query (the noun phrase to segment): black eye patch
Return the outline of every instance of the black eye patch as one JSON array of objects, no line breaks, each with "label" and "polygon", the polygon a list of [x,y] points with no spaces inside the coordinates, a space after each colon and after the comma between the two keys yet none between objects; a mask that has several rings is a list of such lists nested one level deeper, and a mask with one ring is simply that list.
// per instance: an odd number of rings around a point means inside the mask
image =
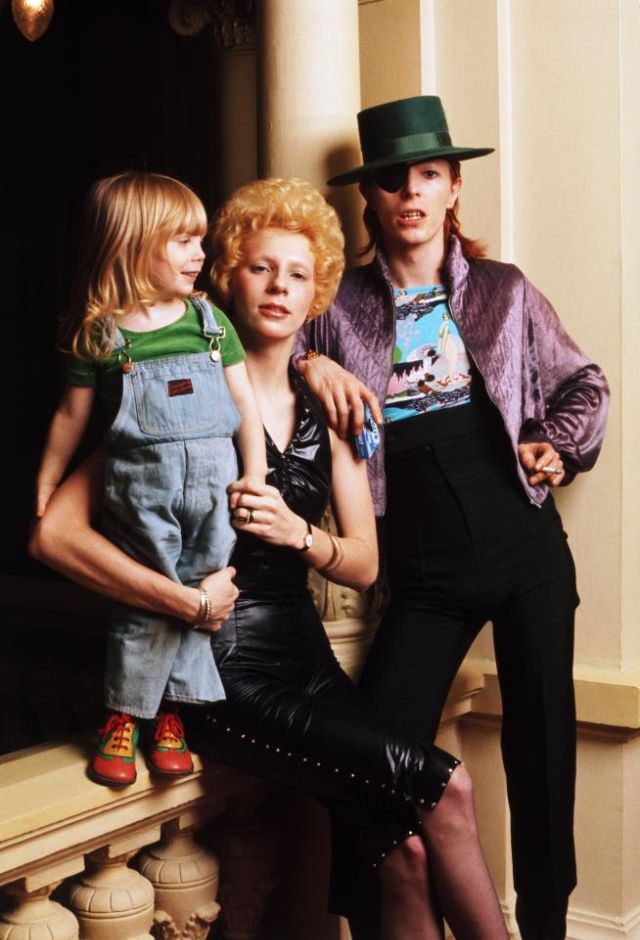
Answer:
[{"label": "black eye patch", "polygon": [[373,172],[372,177],[373,182],[380,188],[389,193],[395,193],[405,185],[408,173],[408,166],[400,164],[396,164],[391,166],[382,168]]}]

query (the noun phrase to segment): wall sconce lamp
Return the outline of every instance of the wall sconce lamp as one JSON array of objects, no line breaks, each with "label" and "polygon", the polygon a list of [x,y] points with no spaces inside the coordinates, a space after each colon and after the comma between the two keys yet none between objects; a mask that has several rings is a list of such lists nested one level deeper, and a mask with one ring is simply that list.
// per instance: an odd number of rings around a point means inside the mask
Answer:
[{"label": "wall sconce lamp", "polygon": [[13,17],[17,26],[26,39],[33,42],[40,38],[48,27],[53,16],[54,8],[53,0],[12,0],[11,8]]}]

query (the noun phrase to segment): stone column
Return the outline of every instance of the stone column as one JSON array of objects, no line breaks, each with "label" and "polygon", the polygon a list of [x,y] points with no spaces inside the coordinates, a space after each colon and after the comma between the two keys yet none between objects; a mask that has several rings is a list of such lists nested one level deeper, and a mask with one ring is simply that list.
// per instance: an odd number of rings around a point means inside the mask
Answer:
[{"label": "stone column", "polygon": [[[357,137],[356,114],[360,107],[358,0],[262,0],[259,9],[259,173],[265,176],[299,176],[307,179],[324,191],[327,178],[360,163],[360,155]],[[361,245],[363,238],[357,222],[360,212],[352,187],[331,191],[329,199],[340,213],[349,245]]]},{"label": "stone column", "polygon": [[208,5],[210,28],[215,57],[217,95],[215,120],[220,144],[219,173],[220,194],[225,199],[239,186],[257,177],[257,118],[255,0],[213,0]]}]

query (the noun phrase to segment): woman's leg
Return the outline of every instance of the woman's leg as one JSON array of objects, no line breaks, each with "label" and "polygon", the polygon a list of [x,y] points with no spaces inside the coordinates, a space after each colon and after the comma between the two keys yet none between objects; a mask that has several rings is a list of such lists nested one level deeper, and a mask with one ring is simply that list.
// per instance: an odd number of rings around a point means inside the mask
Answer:
[{"label": "woman's leg", "polygon": [[495,891],[483,856],[478,836],[474,806],[471,780],[465,768],[460,766],[455,769],[438,805],[424,816],[423,827],[432,874],[443,913],[457,940],[508,940],[508,934]]},{"label": "woman's leg", "polygon": [[443,940],[442,918],[438,914],[438,905],[430,883],[427,853],[423,840],[418,836],[412,836],[395,848],[379,867],[379,875],[381,888],[380,921],[380,940]]},{"label": "woman's leg", "polygon": [[[382,937],[397,940],[440,940],[440,915],[432,894],[426,858],[417,843],[421,814],[425,814],[424,833],[433,876],[444,913],[460,940],[500,940],[507,937],[497,901],[479,846],[469,779],[466,771],[456,771],[457,761],[438,749],[423,748],[374,719],[350,695],[322,698],[269,679],[252,680],[242,677],[237,690],[231,682],[225,683],[231,701],[208,711],[192,736],[203,750],[232,765],[305,788],[356,821],[359,864],[376,870],[382,887]],[[421,806],[417,814],[413,804]]]}]

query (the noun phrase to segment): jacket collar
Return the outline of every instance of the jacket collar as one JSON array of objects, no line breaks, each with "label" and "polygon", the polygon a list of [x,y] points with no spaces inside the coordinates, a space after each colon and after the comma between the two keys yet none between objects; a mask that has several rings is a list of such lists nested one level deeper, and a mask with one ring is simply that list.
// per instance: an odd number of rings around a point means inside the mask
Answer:
[{"label": "jacket collar", "polygon": [[[445,261],[444,268],[445,280],[452,294],[460,291],[466,281],[469,270],[469,263],[463,254],[460,242],[456,235],[450,235],[449,249]],[[393,291],[390,269],[387,257],[382,247],[378,246],[371,265],[376,274],[385,281],[389,289]]]}]

